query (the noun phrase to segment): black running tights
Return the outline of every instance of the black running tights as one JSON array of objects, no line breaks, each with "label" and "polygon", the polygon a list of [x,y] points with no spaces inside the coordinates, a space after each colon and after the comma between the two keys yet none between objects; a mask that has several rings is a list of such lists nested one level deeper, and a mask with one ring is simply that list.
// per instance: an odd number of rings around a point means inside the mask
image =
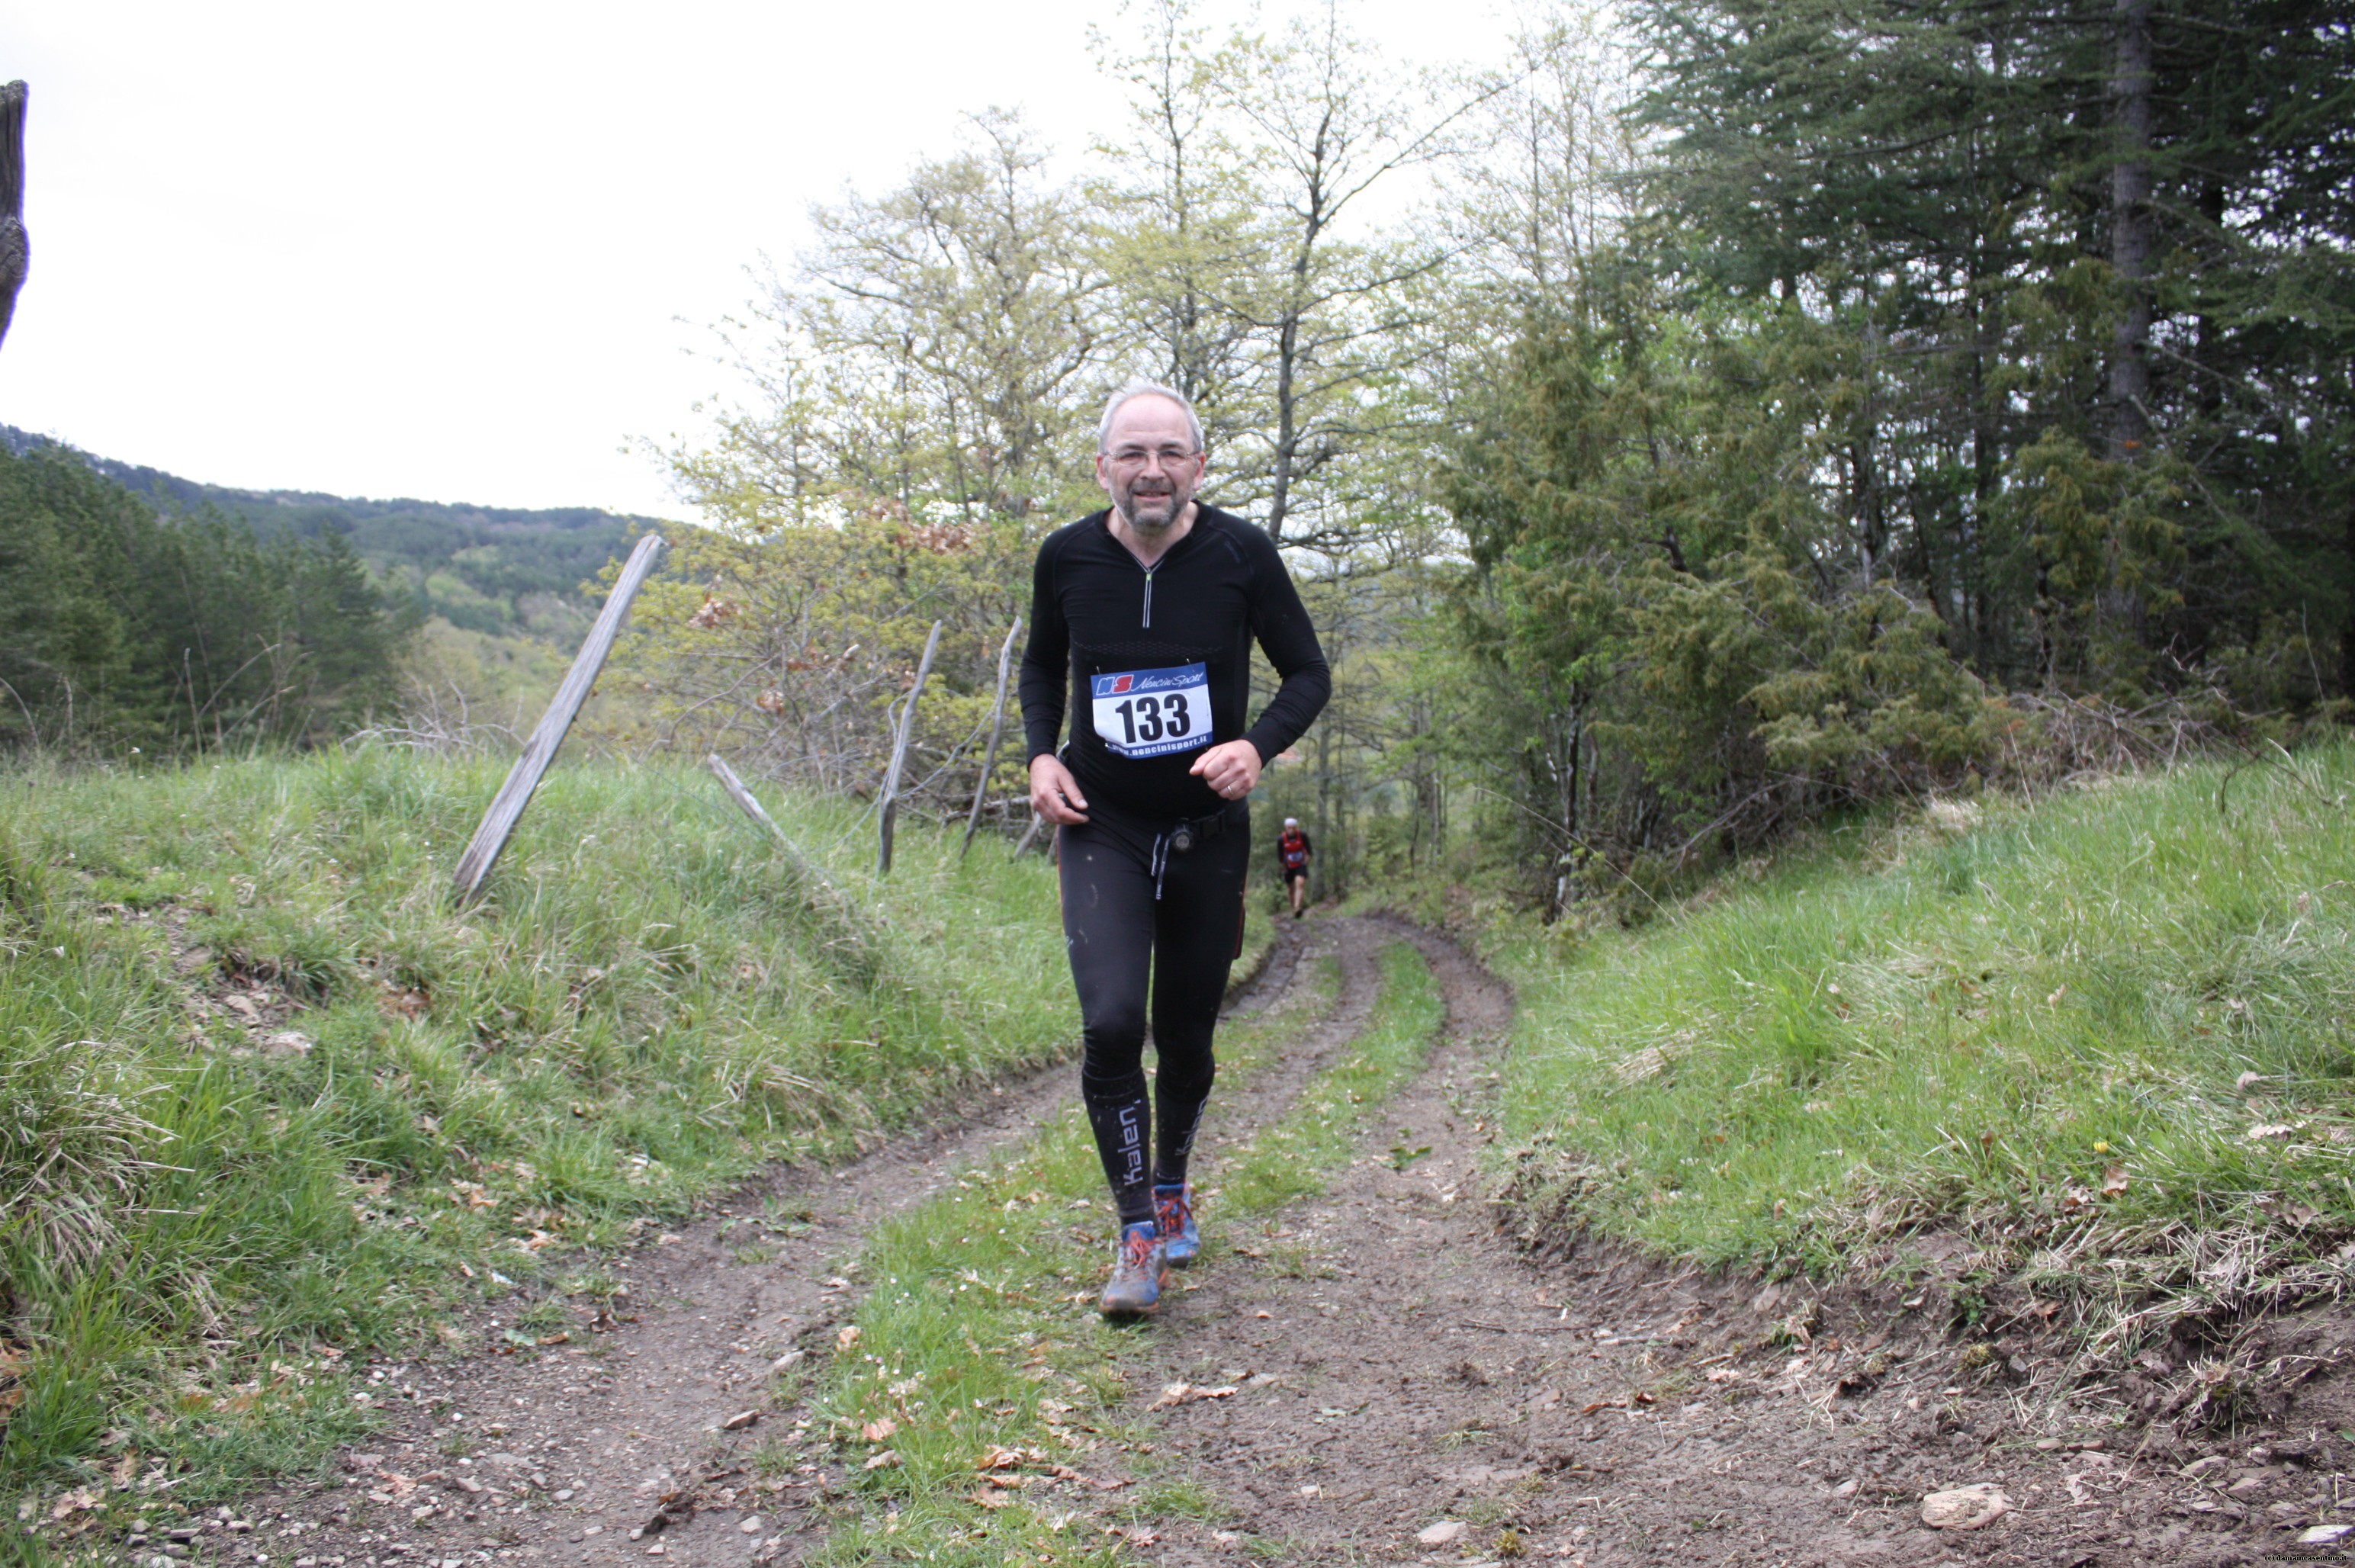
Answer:
[{"label": "black running tights", "polygon": [[[1087,824],[1060,828],[1060,868],[1064,930],[1083,1021],[1082,1094],[1123,1224],[1153,1218],[1151,1183],[1180,1183],[1214,1077],[1213,1032],[1239,940],[1250,837],[1247,807],[1231,808],[1216,837],[1198,837],[1189,851],[1178,853],[1162,827],[1112,816],[1098,805]],[[1147,1148],[1148,1095],[1142,1059],[1148,1021],[1156,1051],[1157,1136]]]}]

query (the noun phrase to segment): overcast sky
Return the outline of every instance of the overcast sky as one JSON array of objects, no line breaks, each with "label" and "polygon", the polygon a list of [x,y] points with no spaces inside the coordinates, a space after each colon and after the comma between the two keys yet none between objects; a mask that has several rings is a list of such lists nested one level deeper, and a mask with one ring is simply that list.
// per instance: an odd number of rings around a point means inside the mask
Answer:
[{"label": "overcast sky", "polygon": [[[27,218],[33,265],[0,356],[0,420],[107,455],[223,485],[531,507],[585,504],[678,514],[658,466],[629,443],[696,433],[695,401],[729,387],[708,328],[754,293],[748,268],[801,247],[809,204],[889,187],[917,158],[953,147],[963,113],[987,106],[1018,107],[1071,165],[1122,111],[1087,53],[1087,24],[1118,26],[1116,9],[1058,0],[1022,3],[541,4],[411,0],[399,6],[163,0],[0,0],[0,76],[29,82]],[[1357,0],[1354,25],[1403,59],[1499,59],[1510,24],[1507,0]]]}]

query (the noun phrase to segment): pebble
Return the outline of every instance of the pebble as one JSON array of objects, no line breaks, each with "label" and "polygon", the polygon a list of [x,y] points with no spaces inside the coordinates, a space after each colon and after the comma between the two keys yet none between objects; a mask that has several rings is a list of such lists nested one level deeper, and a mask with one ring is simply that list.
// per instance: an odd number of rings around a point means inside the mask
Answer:
[{"label": "pebble", "polygon": [[1980,1528],[2009,1511],[2012,1506],[2007,1495],[1998,1486],[1984,1483],[1930,1493],[1923,1499],[1921,1509],[1922,1523],[1932,1529],[1973,1530]]},{"label": "pebble", "polygon": [[764,1524],[759,1515],[746,1516],[738,1526],[740,1531],[748,1535],[755,1535],[761,1533]]},{"label": "pebble", "polygon": [[798,1349],[786,1351],[773,1361],[771,1371],[774,1373],[782,1373],[794,1367],[805,1359],[805,1351]]},{"label": "pebble", "polygon": [[758,1421],[760,1413],[756,1410],[747,1410],[730,1416],[719,1424],[722,1431],[736,1431],[749,1428]]},{"label": "pebble", "polygon": [[2305,1531],[2297,1539],[2301,1544],[2330,1544],[2339,1542],[2355,1532],[2355,1525],[2344,1524],[2316,1525]]},{"label": "pebble", "polygon": [[1418,1532],[1416,1539],[1422,1544],[1427,1546],[1444,1546],[1455,1542],[1465,1533],[1467,1527],[1462,1520],[1443,1520],[1428,1527]]}]

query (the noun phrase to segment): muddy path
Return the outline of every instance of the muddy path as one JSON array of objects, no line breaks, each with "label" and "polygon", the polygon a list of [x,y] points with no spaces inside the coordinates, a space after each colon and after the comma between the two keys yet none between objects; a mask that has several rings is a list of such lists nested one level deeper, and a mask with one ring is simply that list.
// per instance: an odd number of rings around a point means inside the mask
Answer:
[{"label": "muddy path", "polygon": [[[1156,1413],[1158,1477],[1191,1480],[1202,1503],[1163,1519],[1137,1555],[1166,1564],[1561,1562],[1593,1564],[1997,1563],[2221,1565],[2340,1556],[2303,1535],[2355,1520],[2355,1410],[2335,1376],[2355,1355],[2355,1327],[2330,1311],[2281,1328],[2282,1349],[2315,1369],[2300,1403],[2232,1435],[2188,1443],[2116,1421],[2126,1390],[2091,1396],[2060,1411],[2029,1405],[1988,1366],[1966,1366],[1934,1303],[1861,1285],[1831,1292],[1675,1271],[1594,1244],[1534,1261],[1500,1235],[1486,1161],[1499,1058],[1513,1014],[1509,992],[1446,939],[1397,921],[1326,919],[1291,926],[1234,1008],[1273,1019],[1284,1044],[1268,1068],[1219,1088],[1205,1135],[1205,1171],[1281,1115],[1357,1035],[1378,997],[1380,949],[1404,939],[1429,960],[1448,1001],[1444,1039],[1331,1186],[1188,1274],[1152,1329],[1165,1380],[1239,1385],[1238,1394]],[[779,1357],[822,1358],[864,1292],[855,1260],[873,1226],[937,1193],[963,1169],[1031,1136],[1074,1096],[1068,1065],[998,1089],[966,1121],[905,1136],[838,1169],[778,1171],[610,1268],[628,1285],[609,1320],[559,1345],[378,1369],[385,1429],[344,1457],[340,1485],[281,1490],[180,1541],[133,1542],[128,1554],[152,1566],[186,1558],[304,1568],[641,1563],[791,1563],[818,1542],[838,1471],[759,1472],[752,1453],[802,1414]],[[2001,1487],[2012,1510],[1968,1534],[1923,1528],[1923,1494],[1974,1483]],[[1340,976],[1335,995],[1312,982],[1329,961]],[[1135,1380],[1140,1408],[1164,1378]]]},{"label": "muddy path", "polygon": [[[815,1505],[839,1483],[839,1476],[756,1477],[750,1456],[797,1414],[789,1393],[796,1372],[823,1356],[865,1292],[856,1260],[874,1226],[935,1196],[964,1168],[1030,1136],[1076,1098],[1076,1068],[1064,1064],[993,1090],[967,1118],[902,1136],[841,1168],[775,1170],[634,1253],[605,1264],[623,1286],[603,1320],[565,1328],[562,1341],[518,1350],[385,1365],[368,1387],[388,1421],[368,1442],[341,1456],[341,1484],[279,1490],[198,1526],[192,1539],[132,1541],[133,1556],[358,1568],[400,1563],[667,1562],[689,1564],[794,1560],[815,1541]],[[1357,1032],[1378,993],[1377,944],[1351,921],[1282,929],[1259,974],[1235,987],[1231,1013],[1281,1012],[1290,1045],[1268,1070],[1220,1088],[1208,1146],[1244,1139],[1275,1116]],[[1341,983],[1332,998],[1304,982],[1327,959],[1337,964]],[[515,1325],[492,1309],[472,1326],[495,1344]]]},{"label": "muddy path", "polygon": [[[1235,1397],[1182,1404],[1157,1416],[1168,1470],[1195,1481],[1207,1505],[1163,1521],[1148,1554],[1168,1568],[1220,1563],[1503,1563],[1518,1558],[1595,1564],[1904,1564],[1959,1560],[2059,1565],[2200,1564],[2339,1559],[2346,1547],[2303,1539],[2355,1521],[2348,1402],[2327,1382],[2268,1425],[2188,1444],[2117,1420],[2116,1391],[2099,1391],[2058,1413],[2016,1401],[1996,1368],[1974,1367],[1928,1301],[1865,1287],[1832,1292],[1668,1270],[1602,1246],[1537,1263],[1505,1243],[1482,1186],[1497,1058],[1512,1013],[1508,989],[1443,937],[1400,923],[1367,934],[1413,942],[1432,965],[1449,1003],[1445,1039],[1329,1191],[1269,1224],[1179,1302],[1163,1326],[1169,1379],[1240,1386]],[[1933,1531],[1921,1521],[1926,1493],[1979,1483],[2001,1488],[2011,1509],[1973,1531]],[[2294,1334],[2326,1371],[2349,1358],[2355,1333],[2318,1321]]]}]

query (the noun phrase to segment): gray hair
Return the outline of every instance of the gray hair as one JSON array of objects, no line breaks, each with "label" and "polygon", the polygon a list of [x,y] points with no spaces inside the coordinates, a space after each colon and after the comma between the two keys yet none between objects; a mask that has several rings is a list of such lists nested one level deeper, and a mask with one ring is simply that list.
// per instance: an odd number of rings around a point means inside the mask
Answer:
[{"label": "gray hair", "polygon": [[1118,411],[1129,400],[1141,396],[1159,397],[1173,401],[1184,413],[1188,424],[1196,453],[1207,449],[1204,427],[1190,400],[1173,388],[1134,376],[1110,397],[1099,422],[1099,452],[1108,451],[1109,430]]}]

